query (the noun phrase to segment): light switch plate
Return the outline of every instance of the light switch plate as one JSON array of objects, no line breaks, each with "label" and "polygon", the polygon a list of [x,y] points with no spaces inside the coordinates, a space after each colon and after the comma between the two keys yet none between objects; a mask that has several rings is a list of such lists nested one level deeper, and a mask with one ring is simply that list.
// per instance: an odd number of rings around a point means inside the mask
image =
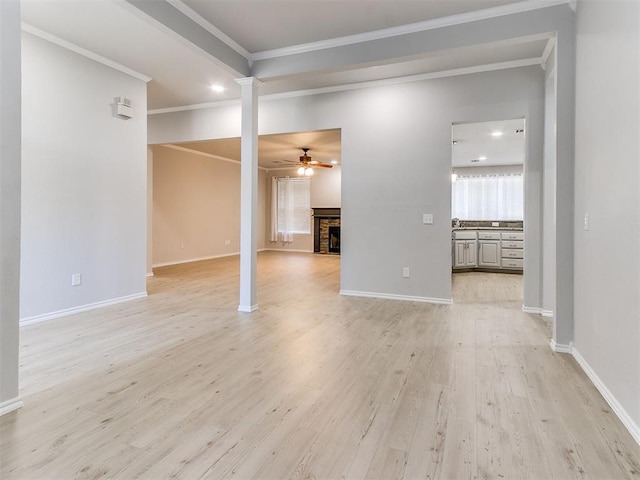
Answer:
[{"label": "light switch plate", "polygon": [[427,213],[423,214],[423,222],[424,224],[428,224],[430,225],[434,223],[434,221],[433,214],[425,214]]},{"label": "light switch plate", "polygon": [[75,273],[77,274],[72,274],[71,285],[73,286],[77,286],[81,285],[82,281],[82,274],[80,273]]}]

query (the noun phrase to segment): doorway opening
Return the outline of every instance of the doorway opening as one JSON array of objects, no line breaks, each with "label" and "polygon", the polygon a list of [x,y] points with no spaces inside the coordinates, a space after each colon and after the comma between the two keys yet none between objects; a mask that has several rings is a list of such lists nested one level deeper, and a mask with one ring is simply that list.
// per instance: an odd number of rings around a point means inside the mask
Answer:
[{"label": "doorway opening", "polygon": [[[470,123],[457,123],[452,125],[451,199],[452,286],[459,274],[465,274],[467,282],[476,275],[486,281],[488,275],[524,275],[524,209],[525,119],[516,119]],[[523,297],[522,281],[519,285],[520,301]],[[459,290],[452,289],[456,294],[460,298]]]}]

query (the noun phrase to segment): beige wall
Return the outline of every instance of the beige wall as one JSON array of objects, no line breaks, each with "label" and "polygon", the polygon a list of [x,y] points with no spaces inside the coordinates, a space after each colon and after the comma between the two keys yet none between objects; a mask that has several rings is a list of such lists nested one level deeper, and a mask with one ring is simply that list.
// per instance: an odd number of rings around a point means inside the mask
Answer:
[{"label": "beige wall", "polygon": [[[158,146],[154,146],[153,152],[153,266],[179,263],[236,254],[240,251],[240,165],[215,159],[205,156]],[[258,228],[260,232],[265,232],[265,199],[267,174],[260,169],[258,184],[259,205]],[[264,249],[264,235],[258,237],[258,249]]]}]

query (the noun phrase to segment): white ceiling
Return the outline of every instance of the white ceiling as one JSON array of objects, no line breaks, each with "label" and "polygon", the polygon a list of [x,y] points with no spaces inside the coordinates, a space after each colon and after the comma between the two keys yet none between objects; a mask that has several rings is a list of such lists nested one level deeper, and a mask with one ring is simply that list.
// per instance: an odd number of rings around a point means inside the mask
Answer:
[{"label": "white ceiling", "polygon": [[[135,0],[21,0],[23,22],[50,37],[51,35],[151,78],[148,84],[148,109],[153,110],[240,99],[240,89],[234,80],[240,75],[205,48],[199,47],[134,6]],[[246,64],[271,50],[298,48],[303,44],[368,33],[428,21],[456,21],[452,15],[463,15],[487,9],[516,5],[549,4],[547,0],[222,0],[147,0],[168,6],[175,17],[196,23],[214,40],[221,39],[246,58]],[[269,79],[260,90],[261,95],[348,85],[414,75],[446,75],[453,71],[509,62],[541,59],[547,43],[547,37],[513,39],[507,42],[444,50],[363,65],[348,65],[338,71],[317,71]],[[338,136],[309,131],[299,138],[283,136],[280,140],[260,138],[260,166],[271,168],[278,167],[276,160],[296,159],[302,146],[311,147],[315,160],[328,161],[340,156]],[[239,158],[239,142],[228,140],[180,147],[232,159]],[[225,86],[225,92],[215,93],[209,87],[213,83]],[[288,52],[279,50],[285,61]]]},{"label": "white ceiling", "polygon": [[314,0],[183,0],[184,3],[251,53],[259,52],[385,29],[518,2],[517,0]]},{"label": "white ceiling", "polygon": [[[525,132],[517,133],[516,130],[525,130],[525,119],[512,119],[509,120],[475,123],[457,124],[452,126],[452,164],[453,168],[468,167],[478,167],[508,165],[519,165],[524,163],[525,145]],[[503,132],[502,136],[492,136],[493,132]]]},{"label": "white ceiling", "polygon": [[[258,143],[258,153],[259,165],[263,168],[272,169],[296,167],[300,157],[303,153],[302,148],[310,148],[308,155],[312,157],[314,161],[330,164],[334,161],[339,165],[341,161],[341,129],[331,129],[315,131],[290,133],[274,135],[260,135]],[[198,142],[190,142],[177,144],[172,147],[199,153],[228,160],[241,161],[240,138],[231,138]]]}]

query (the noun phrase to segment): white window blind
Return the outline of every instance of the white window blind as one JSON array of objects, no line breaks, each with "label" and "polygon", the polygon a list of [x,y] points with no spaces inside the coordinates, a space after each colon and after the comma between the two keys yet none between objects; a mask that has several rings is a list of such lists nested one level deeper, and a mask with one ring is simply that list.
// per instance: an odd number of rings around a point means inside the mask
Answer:
[{"label": "white window blind", "polygon": [[478,175],[458,176],[457,180],[452,183],[452,217],[464,220],[523,220],[524,214],[524,191],[523,174]]},{"label": "white window blind", "polygon": [[310,220],[311,216],[310,199],[310,178],[278,178],[278,206],[277,223],[278,233],[287,234],[311,234]]}]

